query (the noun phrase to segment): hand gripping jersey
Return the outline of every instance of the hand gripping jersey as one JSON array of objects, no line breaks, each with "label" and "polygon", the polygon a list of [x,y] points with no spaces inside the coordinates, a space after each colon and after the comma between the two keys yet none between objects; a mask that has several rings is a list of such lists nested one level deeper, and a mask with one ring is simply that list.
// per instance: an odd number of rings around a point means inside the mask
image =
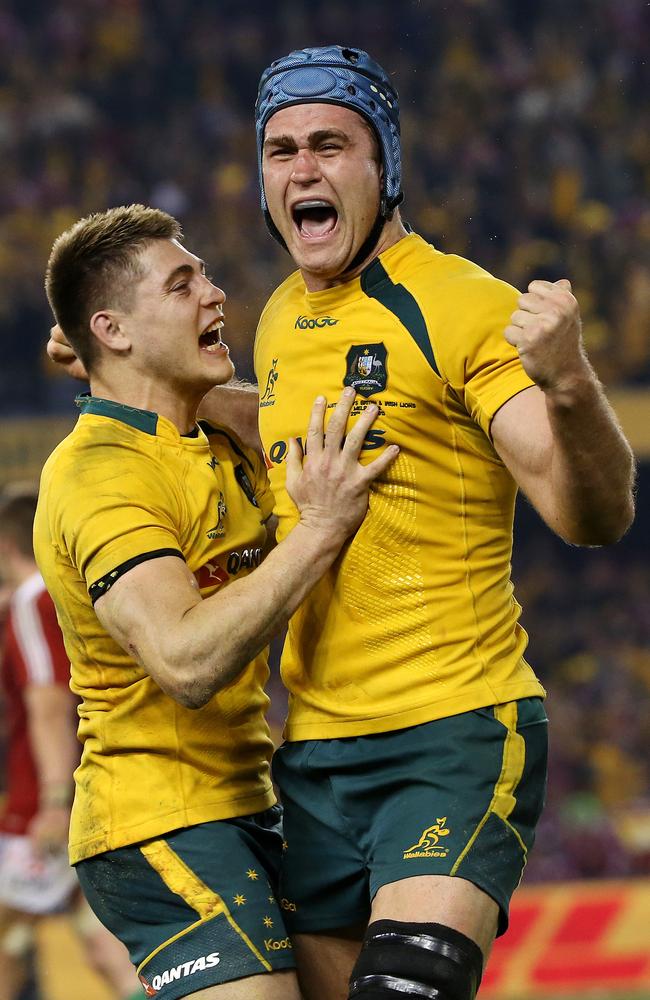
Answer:
[{"label": "hand gripping jersey", "polygon": [[72,688],[81,698],[79,735],[84,747],[78,771],[70,834],[70,862],[203,822],[249,814],[265,809],[275,801],[268,772],[272,746],[264,716],[268,700],[263,690],[268,674],[265,653],[258,656],[237,679],[198,710],[187,709],[166,695],[102,628],[92,607],[117,576],[141,561],[167,555],[182,557],[195,575],[204,598],[257,566],[266,534],[262,522],[272,511],[264,464],[224,429],[205,427],[192,436],[181,436],[171,422],[156,414],[89,397],[75,429],[50,456],[44,468],[35,526],[35,553],[44,578],[55,603],[71,664]]},{"label": "hand gripping jersey", "polygon": [[398,729],[477,708],[545,693],[523,657],[527,641],[509,577],[516,486],[494,449],[489,436],[491,418],[503,403],[532,384],[502,333],[516,304],[517,291],[468,261],[436,251],[416,234],[408,235],[373,261],[359,278],[323,291],[308,294],[300,274],[295,272],[274,293],[262,314],[256,338],[255,364],[260,390],[260,426],[282,539],[297,516],[286,492],[284,462],[289,437],[304,435],[314,397],[323,392],[332,407],[346,384],[359,393],[353,416],[372,401],[382,408],[367,436],[361,460],[370,460],[390,442],[401,446],[398,459],[371,491],[369,511],[359,531],[290,622],[281,667],[291,698],[285,736],[290,740],[350,736]]}]

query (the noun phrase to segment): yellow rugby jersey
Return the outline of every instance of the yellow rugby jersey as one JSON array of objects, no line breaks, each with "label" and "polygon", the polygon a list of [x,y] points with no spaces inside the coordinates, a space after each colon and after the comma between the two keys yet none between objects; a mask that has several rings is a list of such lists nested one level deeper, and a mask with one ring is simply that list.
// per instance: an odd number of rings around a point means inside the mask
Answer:
[{"label": "yellow rugby jersey", "polygon": [[353,540],[291,620],[282,658],[282,674],[291,696],[285,735],[288,740],[350,736],[398,729],[480,707],[545,693],[523,656],[527,641],[510,579],[515,484],[488,437],[491,419],[504,402],[532,384],[502,333],[516,304],[517,291],[465,259],[441,253],[412,233],[373,260],[360,277],[325,291],[308,293],[297,271],[274,292],[262,315],[256,337],[255,364],[260,390],[260,426],[282,539],[297,517],[285,488],[285,460],[288,437],[304,435],[314,397],[323,392],[332,408],[345,385],[353,385],[359,394],[352,417],[373,401],[382,409],[367,436],[362,459],[369,461],[388,443],[400,445],[400,457],[372,488],[368,515]]},{"label": "yellow rugby jersey", "polygon": [[181,436],[172,422],[156,414],[89,397],[73,432],[56,448],[44,467],[35,524],[35,555],[57,610],[71,664],[72,690],[81,698],[79,736],[83,744],[70,829],[70,862],[198,823],[248,814],[267,808],[275,801],[268,769],[272,746],[264,715],[269,700],[263,692],[268,673],[265,653],[258,656],[236,680],[198,711],[185,708],[163,692],[145,671],[103,630],[92,606],[110,584],[116,569],[126,570],[141,561],[169,554],[182,557],[196,577],[203,598],[249,572],[259,563],[266,533],[261,521],[270,515],[272,504],[263,462],[223,428],[197,427],[194,436]]}]

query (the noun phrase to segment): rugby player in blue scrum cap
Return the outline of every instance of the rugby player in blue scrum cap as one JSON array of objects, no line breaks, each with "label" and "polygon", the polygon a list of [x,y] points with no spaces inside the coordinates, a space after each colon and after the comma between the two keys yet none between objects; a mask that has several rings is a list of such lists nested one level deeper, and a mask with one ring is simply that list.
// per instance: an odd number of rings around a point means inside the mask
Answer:
[{"label": "rugby player in blue scrum cap", "polygon": [[524,658],[526,643],[510,581],[514,497],[520,486],[552,529],[572,543],[598,545],[618,539],[632,519],[632,455],[582,347],[579,312],[569,281],[533,281],[523,295],[469,261],[436,250],[402,223],[399,99],[384,69],[361,49],[329,46],[299,50],[273,62],[262,74],[255,111],[262,208],[268,227],[299,268],[273,294],[260,319],[255,348],[256,375],[262,388],[272,374],[272,395],[261,399],[260,428],[282,537],[294,521],[285,486],[286,443],[302,426],[315,390],[333,399],[343,384],[356,387],[358,411],[375,401],[381,414],[366,440],[366,455],[389,443],[400,444],[400,457],[372,487],[369,511],[359,532],[293,617],[283,652],[282,673],[291,697],[284,744],[275,754],[274,771],[285,808],[282,898],[307,1000],[418,998],[474,1000],[493,939],[507,928],[509,900],[520,879],[543,802],[546,766],[546,725],[542,687]]}]

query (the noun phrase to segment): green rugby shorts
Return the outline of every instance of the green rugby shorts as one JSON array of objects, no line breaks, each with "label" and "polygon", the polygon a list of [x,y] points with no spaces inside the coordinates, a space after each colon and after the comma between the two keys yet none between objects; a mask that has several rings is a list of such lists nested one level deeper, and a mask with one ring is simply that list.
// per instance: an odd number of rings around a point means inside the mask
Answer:
[{"label": "green rugby shorts", "polygon": [[429,875],[457,876],[472,882],[499,903],[499,934],[507,930],[509,901],[521,878],[545,797],[547,758],[547,718],[540,698],[530,698],[483,708],[401,730],[358,737],[306,741],[284,744],[274,755],[273,770],[283,803],[285,848],[281,866],[280,899],[289,932],[312,933],[355,925],[369,919],[372,899],[381,886],[414,876]]},{"label": "green rugby shorts", "polygon": [[126,945],[147,994],[165,1000],[176,1000],[208,987],[254,975],[295,968],[295,962],[276,891],[277,875],[282,847],[279,805],[254,816],[210,822],[179,830],[152,840],[98,855],[78,863],[76,868],[85,896],[100,921]]}]

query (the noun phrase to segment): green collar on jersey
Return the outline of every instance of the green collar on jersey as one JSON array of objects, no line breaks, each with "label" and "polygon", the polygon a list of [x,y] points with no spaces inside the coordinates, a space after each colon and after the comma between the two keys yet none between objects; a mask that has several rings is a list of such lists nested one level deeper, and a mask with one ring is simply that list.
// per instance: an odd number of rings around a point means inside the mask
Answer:
[{"label": "green collar on jersey", "polygon": [[75,398],[75,403],[83,414],[93,414],[112,418],[117,420],[145,433],[155,436],[157,431],[158,413],[133,407],[113,401],[95,397],[88,393],[82,393]]}]

